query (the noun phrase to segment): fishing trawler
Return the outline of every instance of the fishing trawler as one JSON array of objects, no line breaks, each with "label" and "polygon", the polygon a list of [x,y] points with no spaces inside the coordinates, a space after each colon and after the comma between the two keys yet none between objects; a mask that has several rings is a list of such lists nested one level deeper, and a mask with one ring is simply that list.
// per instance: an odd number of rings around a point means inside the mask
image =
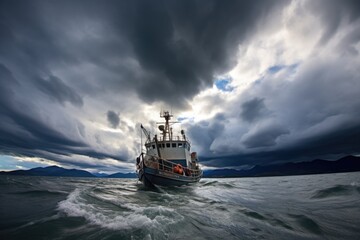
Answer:
[{"label": "fishing trawler", "polygon": [[146,138],[145,144],[146,152],[142,152],[136,160],[136,171],[139,179],[146,186],[160,185],[167,186],[178,186],[186,184],[198,182],[201,178],[203,173],[198,163],[197,152],[190,152],[190,143],[185,134],[184,130],[181,130],[181,136],[173,136],[173,128],[169,125],[177,122],[169,122],[173,116],[169,111],[161,111],[160,117],[164,118],[165,122],[157,123],[161,136],[159,137],[155,134],[152,139],[150,132],[141,125],[142,132],[145,134]]}]

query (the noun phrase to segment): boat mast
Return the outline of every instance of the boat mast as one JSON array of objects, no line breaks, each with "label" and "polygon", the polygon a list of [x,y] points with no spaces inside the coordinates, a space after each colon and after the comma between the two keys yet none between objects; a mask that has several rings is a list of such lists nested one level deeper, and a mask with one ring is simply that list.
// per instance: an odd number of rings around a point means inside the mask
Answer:
[{"label": "boat mast", "polygon": [[140,126],[145,135],[147,140],[146,139],[146,143],[150,142],[151,141],[151,137],[150,132],[145,129],[145,127],[143,127],[142,123],[141,126]]},{"label": "boat mast", "polygon": [[172,140],[172,128],[170,128],[169,121],[173,115],[168,112],[170,111],[163,111],[160,113],[160,117],[165,118],[165,125],[163,131],[162,129],[163,133],[162,132],[163,136],[163,140],[166,140],[168,136],[169,141],[170,140]]},{"label": "boat mast", "polygon": [[160,151],[158,141],[156,133],[154,138],[156,146],[157,150],[158,156],[161,160],[161,152]]}]

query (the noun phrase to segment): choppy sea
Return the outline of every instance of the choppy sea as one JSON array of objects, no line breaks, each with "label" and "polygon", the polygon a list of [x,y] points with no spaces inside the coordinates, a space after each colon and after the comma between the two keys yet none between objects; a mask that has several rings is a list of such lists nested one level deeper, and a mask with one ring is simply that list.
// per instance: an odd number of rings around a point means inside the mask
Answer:
[{"label": "choppy sea", "polygon": [[219,179],[202,179],[198,184],[180,187],[160,187],[153,189],[148,189],[135,179],[109,179],[7,176],[0,177],[0,239],[150,239],[360,239],[360,172],[335,174],[275,177]]}]

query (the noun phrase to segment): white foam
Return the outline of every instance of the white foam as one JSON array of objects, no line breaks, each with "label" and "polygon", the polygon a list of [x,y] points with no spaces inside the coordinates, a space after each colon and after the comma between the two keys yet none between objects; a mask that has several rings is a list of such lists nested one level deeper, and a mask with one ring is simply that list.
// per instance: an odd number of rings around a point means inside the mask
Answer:
[{"label": "white foam", "polygon": [[65,213],[69,216],[78,217],[83,217],[88,221],[93,224],[99,225],[105,228],[117,230],[125,229],[144,228],[155,228],[153,227],[162,228],[183,220],[183,217],[173,209],[161,206],[153,206],[145,207],[130,203],[122,204],[128,210],[124,211],[117,211],[103,208],[95,203],[90,203],[81,195],[86,189],[75,189],[67,198],[66,200],[59,202],[58,207],[59,210]]},{"label": "white foam", "polygon": [[349,185],[357,187],[358,186],[360,186],[359,182],[353,182]]}]

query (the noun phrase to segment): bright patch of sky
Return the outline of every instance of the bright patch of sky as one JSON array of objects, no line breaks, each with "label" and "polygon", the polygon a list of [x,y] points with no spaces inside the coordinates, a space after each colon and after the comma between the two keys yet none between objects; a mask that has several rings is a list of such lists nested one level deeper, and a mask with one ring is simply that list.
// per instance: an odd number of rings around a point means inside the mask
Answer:
[{"label": "bright patch of sky", "polygon": [[281,70],[284,66],[273,66],[271,67],[267,70],[271,73],[275,73]]},{"label": "bright patch of sky", "polygon": [[282,70],[285,69],[290,72],[294,72],[299,65],[300,64],[293,64],[288,66],[284,65],[276,65],[268,68],[267,72],[271,74],[273,74],[277,73]]},{"label": "bright patch of sky", "polygon": [[8,171],[16,169],[20,169],[22,170],[34,168],[39,167],[45,167],[50,165],[52,164],[50,164],[44,160],[32,158],[24,158],[8,156],[3,155],[1,156],[0,157],[0,171]]},{"label": "bright patch of sky", "polygon": [[185,117],[181,116],[176,118],[178,122],[182,123],[185,122],[194,121],[194,117],[191,116],[187,117]]},{"label": "bright patch of sky", "polygon": [[234,88],[230,85],[231,81],[231,78],[223,78],[225,79],[221,79],[215,80],[215,83],[214,84],[217,88],[218,89],[224,92],[230,92],[234,90]]}]

